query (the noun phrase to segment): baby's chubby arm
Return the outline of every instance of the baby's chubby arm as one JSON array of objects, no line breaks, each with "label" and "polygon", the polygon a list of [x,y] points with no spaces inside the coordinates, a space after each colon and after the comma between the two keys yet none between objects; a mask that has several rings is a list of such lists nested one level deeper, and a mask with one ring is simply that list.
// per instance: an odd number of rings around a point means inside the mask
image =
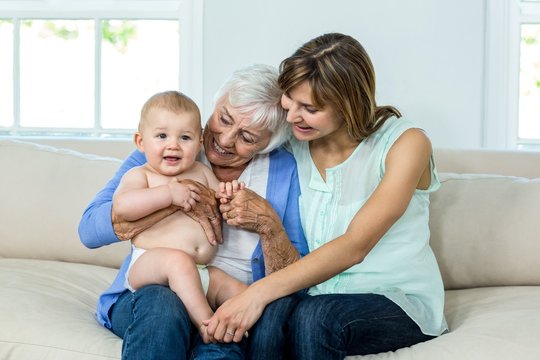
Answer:
[{"label": "baby's chubby arm", "polygon": [[119,216],[128,221],[136,221],[157,211],[168,207],[174,205],[188,212],[198,199],[199,201],[198,188],[189,184],[180,183],[173,177],[170,182],[166,184],[153,187],[149,187],[148,180],[144,167],[138,167],[130,170],[123,176],[118,187],[113,196],[113,211]]}]

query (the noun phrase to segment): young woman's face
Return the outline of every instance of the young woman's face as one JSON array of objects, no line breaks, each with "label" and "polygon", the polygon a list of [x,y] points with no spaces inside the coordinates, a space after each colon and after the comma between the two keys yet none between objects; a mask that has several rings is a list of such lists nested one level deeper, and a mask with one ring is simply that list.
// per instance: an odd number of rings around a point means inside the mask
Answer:
[{"label": "young woman's face", "polygon": [[317,108],[312,99],[312,92],[310,84],[306,81],[304,81],[289,92],[282,95],[281,102],[282,106],[287,112],[287,120],[291,125],[294,136],[301,141],[310,141],[333,135],[346,130],[344,121],[339,118],[333,108],[328,105],[323,108]]},{"label": "young woman's face", "polygon": [[245,166],[252,158],[269,144],[271,132],[267,129],[257,125],[252,125],[252,120],[251,116],[242,115],[233,107],[229,104],[228,100],[222,100],[216,104],[215,110],[208,120],[203,136],[203,143],[206,156],[211,164],[222,167],[230,167],[232,168]]}]

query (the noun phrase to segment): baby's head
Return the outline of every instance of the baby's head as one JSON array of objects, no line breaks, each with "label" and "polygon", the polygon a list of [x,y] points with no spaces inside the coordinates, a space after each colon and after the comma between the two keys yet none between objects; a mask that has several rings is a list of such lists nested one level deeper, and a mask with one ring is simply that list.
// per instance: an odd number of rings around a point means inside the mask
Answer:
[{"label": "baby's head", "polygon": [[148,99],[142,107],[138,131],[142,132],[145,126],[155,121],[155,113],[161,111],[168,111],[177,114],[186,113],[184,114],[192,116],[184,117],[191,119],[194,126],[201,128],[201,117],[199,109],[193,100],[184,94],[178,91],[163,91],[165,92],[156,93]]},{"label": "baby's head", "polygon": [[177,91],[166,91],[155,94],[147,100],[142,109],[138,130],[135,134],[134,141],[139,150],[145,153],[149,165],[158,172],[170,176],[174,176],[190,168],[195,161],[197,155],[202,147],[202,132],[200,112],[195,102],[185,95]]}]

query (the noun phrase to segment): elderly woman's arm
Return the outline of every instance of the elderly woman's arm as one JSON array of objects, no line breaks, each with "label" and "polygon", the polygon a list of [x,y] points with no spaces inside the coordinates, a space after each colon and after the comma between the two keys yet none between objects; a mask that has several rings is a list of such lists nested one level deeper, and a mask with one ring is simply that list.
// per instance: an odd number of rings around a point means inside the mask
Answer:
[{"label": "elderly woman's arm", "polygon": [[266,273],[267,275],[283,268],[299,259],[302,256],[289,239],[280,219],[273,207],[263,198],[251,190],[247,188],[238,192],[230,202],[219,207],[223,217],[229,225],[256,232],[260,235],[261,244],[264,256]]},{"label": "elderly woman's arm", "polygon": [[[220,207],[221,212],[229,225],[235,226],[257,232],[259,236],[264,259],[264,269],[254,268],[254,281],[258,279],[286,267],[308,253],[308,247],[301,224],[299,208],[300,187],[295,159],[287,151],[278,149],[271,155],[270,170],[266,192],[267,200],[249,189],[245,189],[237,193],[231,202]],[[234,218],[227,218],[228,214]]]},{"label": "elderly woman's arm", "polygon": [[122,238],[118,236],[123,234],[116,234],[112,219],[112,199],[114,192],[118,186],[121,179],[125,172],[134,167],[144,164],[146,161],[145,155],[137,151],[133,151],[130,155],[121,165],[113,177],[95,197],[85,210],[80,221],[78,230],[80,239],[83,244],[89,248],[96,248],[120,241]]},{"label": "elderly woman's arm", "polygon": [[[199,188],[199,194],[200,200],[193,205],[190,211],[185,212],[188,216],[199,223],[205,232],[209,242],[214,245],[222,242],[221,221],[221,215],[218,210],[217,203],[214,191],[195,181],[187,179],[179,180],[179,183],[190,184]],[[185,211],[172,205],[167,208],[159,210],[145,217],[135,221],[128,221],[121,217],[114,211],[114,206],[112,209],[112,221],[114,230],[120,240],[126,240],[132,238],[161,220],[179,210]]]},{"label": "elderly woman's arm", "polygon": [[[79,235],[82,243],[89,248],[96,248],[123,240],[128,240],[179,209],[173,206],[158,211],[146,217],[136,221],[127,221],[116,214],[112,205],[112,197],[124,173],[133,167],[143,165],[146,161],[145,155],[135,150],[123,163],[115,175],[96,196],[84,212],[79,225]],[[200,195],[201,199],[191,211],[186,214],[201,224],[211,243],[221,242],[221,215],[218,211],[214,191],[196,182],[189,180],[183,180],[180,182],[189,182],[200,188]]]}]

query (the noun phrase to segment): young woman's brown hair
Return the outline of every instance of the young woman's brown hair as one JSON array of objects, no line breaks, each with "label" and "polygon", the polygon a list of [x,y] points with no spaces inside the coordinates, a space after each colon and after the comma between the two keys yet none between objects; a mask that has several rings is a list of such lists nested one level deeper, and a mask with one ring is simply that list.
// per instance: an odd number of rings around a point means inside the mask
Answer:
[{"label": "young woman's brown hair", "polygon": [[401,117],[400,111],[391,106],[377,106],[375,98],[375,73],[371,60],[362,45],[355,39],[349,36],[337,33],[329,33],[313,39],[302,46],[291,56],[282,61],[280,68],[279,84],[282,90],[287,93],[304,81],[308,81],[312,89],[314,105],[321,108],[329,103],[345,121],[349,135],[354,139],[360,141],[372,134],[391,116]]}]

